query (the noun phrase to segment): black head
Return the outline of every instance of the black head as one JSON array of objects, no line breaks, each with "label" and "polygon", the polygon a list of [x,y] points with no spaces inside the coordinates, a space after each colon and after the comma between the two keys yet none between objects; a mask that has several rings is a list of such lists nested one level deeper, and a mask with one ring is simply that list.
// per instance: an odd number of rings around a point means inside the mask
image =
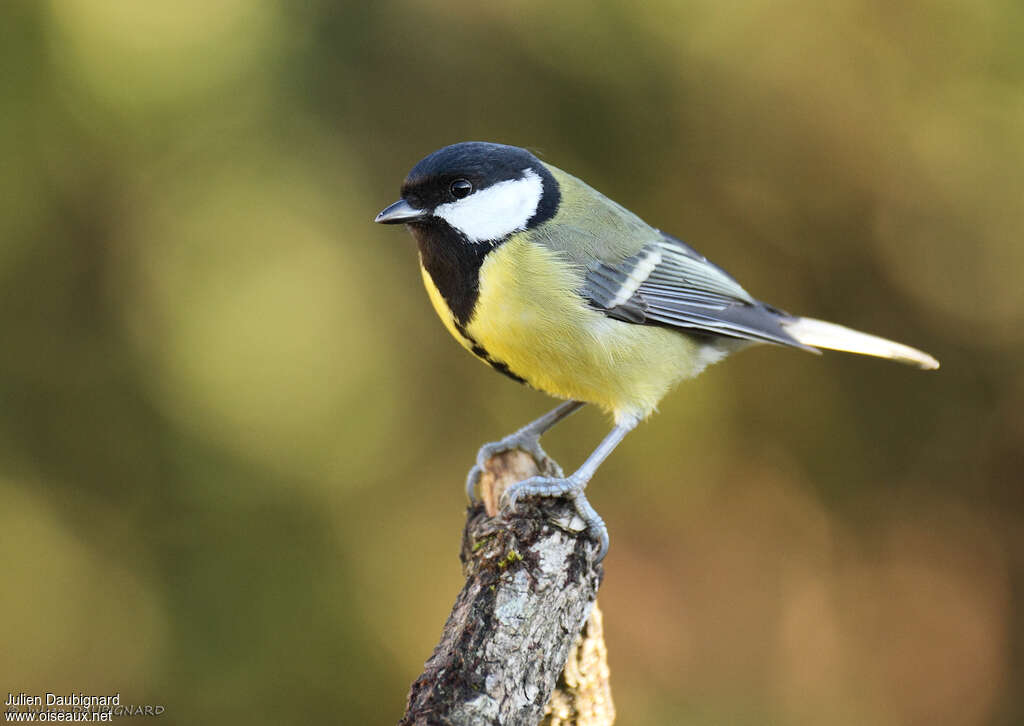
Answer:
[{"label": "black head", "polygon": [[413,167],[402,186],[401,199],[380,213],[375,221],[383,223],[405,223],[413,225],[448,225],[465,240],[474,243],[500,241],[515,232],[534,227],[553,217],[560,202],[559,186],[548,168],[531,153],[522,148],[485,142],[464,142],[442,148],[426,157]]}]

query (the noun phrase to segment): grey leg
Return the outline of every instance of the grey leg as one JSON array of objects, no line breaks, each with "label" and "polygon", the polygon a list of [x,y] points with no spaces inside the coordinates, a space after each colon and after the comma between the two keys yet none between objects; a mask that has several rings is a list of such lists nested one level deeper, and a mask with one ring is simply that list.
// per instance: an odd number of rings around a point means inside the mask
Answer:
[{"label": "grey leg", "polygon": [[583,401],[570,400],[559,405],[554,409],[520,429],[516,434],[523,434],[528,433],[538,437],[549,430],[555,425],[585,405]]},{"label": "grey leg", "polygon": [[540,464],[549,457],[540,446],[539,440],[540,436],[583,406],[584,402],[571,400],[561,404],[541,417],[529,423],[514,433],[498,441],[485,444],[478,452],[475,465],[468,474],[466,487],[467,495],[471,502],[474,501],[474,490],[483,472],[485,462],[497,454],[516,449],[520,449],[530,454]]},{"label": "grey leg", "polygon": [[576,510],[587,524],[591,534],[601,543],[597,560],[602,560],[608,549],[609,539],[606,526],[601,518],[589,503],[584,494],[585,487],[601,464],[636,425],[636,421],[632,420],[616,425],[575,473],[565,478],[546,477],[538,476],[516,483],[505,490],[504,497],[508,507],[513,507],[518,499],[525,496],[540,496],[547,497],[568,496],[573,500]]}]

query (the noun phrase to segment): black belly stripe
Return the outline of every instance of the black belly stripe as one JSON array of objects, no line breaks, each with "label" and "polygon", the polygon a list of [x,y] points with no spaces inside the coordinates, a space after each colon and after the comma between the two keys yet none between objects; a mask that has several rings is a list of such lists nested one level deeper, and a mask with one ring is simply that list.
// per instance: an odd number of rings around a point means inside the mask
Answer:
[{"label": "black belly stripe", "polygon": [[511,379],[519,383],[528,385],[527,381],[510,370],[507,364],[488,358],[483,359],[496,371],[505,375]]},{"label": "black belly stripe", "polygon": [[507,364],[492,357],[489,352],[472,337],[465,330],[461,325],[456,325],[459,331],[471,344],[471,352],[495,370],[520,383],[526,384],[527,382],[523,377],[519,376],[512,372]]},{"label": "black belly stripe", "polygon": [[471,352],[495,370],[520,383],[527,383],[525,379],[511,371],[507,364],[494,358],[466,329],[479,296],[479,271],[487,254],[501,243],[470,243],[444,222],[432,219],[430,223],[409,225],[419,246],[421,263],[452,313],[457,331],[469,343]]}]

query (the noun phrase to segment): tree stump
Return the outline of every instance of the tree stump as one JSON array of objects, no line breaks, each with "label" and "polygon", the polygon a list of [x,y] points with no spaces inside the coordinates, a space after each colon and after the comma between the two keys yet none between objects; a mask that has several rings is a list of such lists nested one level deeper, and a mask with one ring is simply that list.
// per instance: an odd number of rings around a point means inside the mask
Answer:
[{"label": "tree stump", "polygon": [[460,556],[466,580],[445,625],[439,643],[411,688],[406,711],[398,726],[482,726],[486,724],[608,726],[614,719],[600,610],[596,606],[596,595],[604,570],[594,559],[599,546],[585,532],[585,525],[567,499],[531,498],[520,500],[515,511],[498,513],[497,503],[507,485],[538,474],[554,474],[553,462],[545,461],[540,468],[530,455],[518,450],[499,454],[487,462],[481,484],[481,502],[469,507]]}]

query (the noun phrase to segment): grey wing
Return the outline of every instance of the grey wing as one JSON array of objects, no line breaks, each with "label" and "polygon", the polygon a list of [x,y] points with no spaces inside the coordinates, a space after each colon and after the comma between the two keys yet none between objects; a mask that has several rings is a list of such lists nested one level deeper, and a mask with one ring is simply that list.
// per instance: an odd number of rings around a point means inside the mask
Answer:
[{"label": "grey wing", "polygon": [[787,314],[756,300],[723,270],[677,239],[661,232],[661,238],[647,244],[633,255],[616,262],[599,261],[589,266],[585,276],[583,293],[592,305],[611,317],[631,323],[664,326],[699,335],[711,335],[781,344],[817,351],[800,343],[785,331],[782,324],[793,319]]}]

